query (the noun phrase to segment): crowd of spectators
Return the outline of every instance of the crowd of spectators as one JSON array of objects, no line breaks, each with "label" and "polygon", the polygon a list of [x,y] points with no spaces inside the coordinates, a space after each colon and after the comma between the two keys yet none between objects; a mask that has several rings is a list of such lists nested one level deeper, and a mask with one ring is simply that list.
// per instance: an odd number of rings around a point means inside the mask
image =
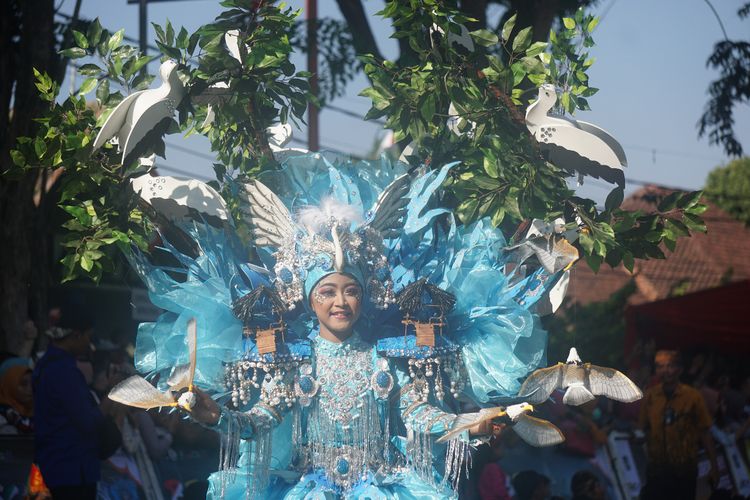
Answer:
[{"label": "crowd of spectators", "polygon": [[124,344],[121,335],[111,335],[111,340],[94,331],[93,326],[80,318],[73,320],[57,309],[50,313],[50,328],[41,336],[27,324],[29,342],[22,353],[0,353],[0,456],[5,464],[0,475],[0,499],[54,499],[148,500],[205,498],[208,475],[218,462],[218,438],[216,434],[188,421],[180,413],[166,409],[149,411],[124,406],[105,397],[113,386],[133,373],[132,345]]},{"label": "crowd of spectators", "polygon": [[[115,403],[105,396],[114,385],[133,373],[132,347],[121,341],[123,335],[112,335],[115,341],[105,339],[84,322],[69,322],[60,311],[51,311],[51,328],[40,336],[30,321],[24,327],[27,344],[21,353],[0,353],[0,439],[7,443],[35,439],[34,464],[30,455],[23,476],[9,482],[7,474],[0,477],[0,498],[51,498],[74,498],[127,499],[204,498],[207,476],[217,462],[218,444],[217,435],[184,419],[178,412],[141,410]],[[472,473],[462,488],[462,497],[499,500],[550,499],[598,500],[616,497],[617,483],[607,446],[611,431],[629,434],[640,475],[643,498],[664,498],[664,492],[688,485],[688,497],[697,476],[703,476],[697,484],[698,497],[742,498],[727,470],[714,459],[712,434],[716,439],[719,456],[727,443],[737,446],[746,463],[750,446],[750,369],[737,357],[700,350],[692,352],[657,351],[653,343],[645,342],[635,348],[625,373],[646,393],[643,400],[626,405],[601,398],[575,408],[561,403],[561,394],[553,394],[553,401],[538,408],[538,415],[555,423],[567,437],[565,443],[551,450],[532,449],[506,428],[496,427],[495,436],[474,454]],[[665,455],[663,443],[672,439],[682,447],[678,457]],[[65,448],[67,456],[62,460],[54,446]],[[706,464],[699,472],[699,460]],[[677,462],[676,468],[664,467]]]},{"label": "crowd of spectators", "polygon": [[[619,494],[623,486],[619,484],[613,464],[619,458],[612,454],[610,435],[627,436],[641,483],[640,498],[743,498],[727,465],[726,450],[736,444],[748,471],[750,444],[750,370],[741,354],[722,354],[705,349],[681,352],[657,350],[653,342],[643,342],[637,346],[623,371],[644,391],[644,399],[627,405],[602,398],[577,407],[562,404],[562,393],[553,393],[552,401],[536,408],[536,415],[551,421],[561,429],[566,438],[564,443],[550,450],[532,449],[507,429],[477,450],[472,463],[481,470],[472,473],[465,497],[498,500],[536,498],[603,499],[633,497]],[[673,386],[664,388],[666,366],[672,368]],[[671,455],[667,456],[660,452],[668,448]],[[665,445],[671,438],[675,443]]]}]

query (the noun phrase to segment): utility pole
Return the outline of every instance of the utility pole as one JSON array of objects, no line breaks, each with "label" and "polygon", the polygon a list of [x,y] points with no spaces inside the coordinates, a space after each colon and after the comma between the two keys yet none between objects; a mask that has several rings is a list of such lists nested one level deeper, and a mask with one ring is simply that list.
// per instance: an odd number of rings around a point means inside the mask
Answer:
[{"label": "utility pole", "polygon": [[[310,82],[310,86],[311,92],[314,96],[318,97],[318,70],[317,23],[317,0],[306,0],[307,28],[307,46],[308,50],[307,59],[307,68],[309,73],[311,73]],[[311,151],[319,151],[319,110],[315,104],[311,103],[308,106],[308,149]]]},{"label": "utility pole", "polygon": [[139,0],[139,48],[141,53],[145,55],[147,52],[147,8],[147,0]]}]

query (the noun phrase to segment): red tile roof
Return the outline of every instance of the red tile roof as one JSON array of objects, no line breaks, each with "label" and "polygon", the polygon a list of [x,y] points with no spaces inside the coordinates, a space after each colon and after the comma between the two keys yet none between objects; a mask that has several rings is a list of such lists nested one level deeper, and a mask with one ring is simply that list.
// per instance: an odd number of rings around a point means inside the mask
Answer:
[{"label": "red tile roof", "polygon": [[[679,292],[686,293],[716,287],[727,281],[737,281],[750,278],[750,229],[713,204],[703,200],[710,207],[702,216],[709,230],[706,234],[698,233],[689,238],[680,238],[674,253],[665,250],[667,260],[636,260],[633,276],[622,266],[612,269],[604,263],[598,274],[594,274],[584,262],[580,262],[573,268],[568,295],[571,302],[587,303],[605,300],[615,291],[623,287],[631,278],[635,278],[637,291],[628,301],[633,304],[644,303],[669,297],[676,286],[681,284]],[[623,201],[623,208],[652,212],[660,200],[673,191],[659,186],[644,186]]]}]

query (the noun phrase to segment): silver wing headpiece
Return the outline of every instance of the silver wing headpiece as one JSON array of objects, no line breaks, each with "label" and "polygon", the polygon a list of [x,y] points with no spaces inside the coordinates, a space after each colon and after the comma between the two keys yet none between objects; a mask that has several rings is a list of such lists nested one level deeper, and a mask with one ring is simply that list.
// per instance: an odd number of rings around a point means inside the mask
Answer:
[{"label": "silver wing headpiece", "polygon": [[272,248],[274,259],[274,283],[280,295],[290,309],[304,299],[305,280],[320,276],[321,271],[343,272],[348,268],[355,267],[361,270],[370,300],[379,308],[384,308],[394,301],[393,285],[385,252],[384,239],[398,237],[406,211],[411,179],[407,174],[395,180],[381,193],[373,207],[363,215],[354,207],[328,197],[317,207],[306,207],[293,216],[278,196],[260,181],[252,180],[244,184],[240,194],[244,219],[251,228],[255,246]]}]

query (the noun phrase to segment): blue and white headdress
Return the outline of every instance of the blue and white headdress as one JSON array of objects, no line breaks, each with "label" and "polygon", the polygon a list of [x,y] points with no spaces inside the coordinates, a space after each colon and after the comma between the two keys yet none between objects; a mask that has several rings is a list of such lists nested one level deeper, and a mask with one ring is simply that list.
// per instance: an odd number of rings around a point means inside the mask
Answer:
[{"label": "blue and white headdress", "polygon": [[360,207],[342,201],[333,196],[326,196],[318,206],[305,206],[293,215],[276,194],[259,180],[253,180],[243,185],[241,196],[245,203],[243,207],[257,247],[272,249],[274,283],[280,295],[290,309],[294,309],[296,303],[306,299],[317,282],[326,275],[335,272],[350,274],[360,282],[370,300],[377,308],[384,309],[395,300],[384,240],[398,236],[406,210],[410,181],[409,175],[402,175],[385,188],[371,208],[363,214]]}]

